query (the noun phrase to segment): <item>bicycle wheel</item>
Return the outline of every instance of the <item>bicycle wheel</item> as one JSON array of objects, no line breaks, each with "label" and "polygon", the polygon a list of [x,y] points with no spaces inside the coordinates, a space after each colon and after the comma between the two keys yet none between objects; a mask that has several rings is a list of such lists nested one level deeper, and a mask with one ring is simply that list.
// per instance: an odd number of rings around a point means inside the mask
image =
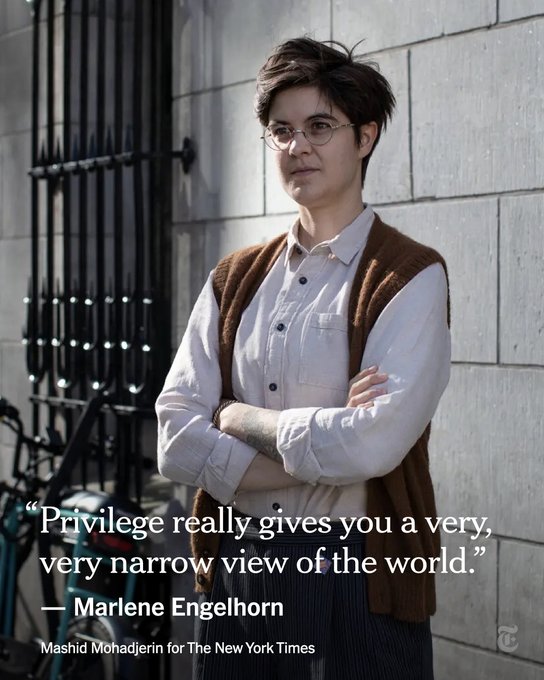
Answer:
[{"label": "bicycle wheel", "polygon": [[[107,644],[120,641],[115,639],[115,635],[111,628],[98,618],[90,617],[74,620],[68,629],[65,645],[81,647],[83,642],[87,642],[85,653],[66,652],[62,654],[62,664],[56,680],[120,680],[118,669],[118,655],[114,653],[106,653],[97,648],[101,648],[101,643]],[[39,680],[49,680],[54,655],[49,655],[39,673]]]},{"label": "bicycle wheel", "polygon": [[0,635],[0,678],[3,680],[27,680],[34,677],[34,672],[40,661],[40,650],[39,645],[31,642],[22,642],[8,636]]}]

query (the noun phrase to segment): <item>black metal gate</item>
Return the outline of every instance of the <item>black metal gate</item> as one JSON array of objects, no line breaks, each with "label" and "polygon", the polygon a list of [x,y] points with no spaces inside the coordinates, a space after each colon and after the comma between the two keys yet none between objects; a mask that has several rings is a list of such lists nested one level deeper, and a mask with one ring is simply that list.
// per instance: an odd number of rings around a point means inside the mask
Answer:
[{"label": "black metal gate", "polygon": [[93,441],[82,460],[79,482],[85,486],[92,481],[102,488],[113,479],[115,492],[140,499],[142,491],[142,471],[147,458],[142,448],[142,422],[153,413],[152,403],[164,377],[170,357],[170,257],[169,236],[171,176],[171,133],[171,0],[63,0],[34,0],[32,131],[32,266],[26,299],[27,321],[23,334],[28,372],[33,388],[33,431],[61,422],[68,439],[75,414],[94,393],[107,394],[107,405],[98,420]]}]

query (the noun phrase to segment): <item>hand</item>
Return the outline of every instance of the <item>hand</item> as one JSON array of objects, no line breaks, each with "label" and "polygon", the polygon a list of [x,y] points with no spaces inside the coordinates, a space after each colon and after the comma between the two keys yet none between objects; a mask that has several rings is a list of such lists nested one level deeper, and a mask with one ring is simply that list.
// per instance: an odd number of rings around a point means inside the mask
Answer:
[{"label": "hand", "polygon": [[346,406],[351,407],[371,408],[374,404],[373,398],[386,394],[387,390],[383,387],[374,387],[387,381],[388,377],[386,373],[378,373],[378,366],[372,366],[361,371],[350,381],[349,386],[348,398]]}]

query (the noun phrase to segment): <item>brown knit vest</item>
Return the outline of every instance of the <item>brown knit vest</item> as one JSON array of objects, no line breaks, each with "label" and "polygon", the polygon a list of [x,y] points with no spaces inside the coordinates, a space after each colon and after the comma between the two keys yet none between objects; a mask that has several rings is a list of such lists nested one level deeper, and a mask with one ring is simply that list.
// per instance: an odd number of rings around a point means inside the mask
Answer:
[{"label": "brown knit vest", "polygon": [[[404,573],[391,573],[385,562],[384,557],[432,557],[440,555],[440,534],[431,532],[424,518],[436,516],[434,493],[429,470],[428,445],[430,423],[400,464],[387,475],[367,480],[367,516],[372,517],[391,517],[392,533],[383,534],[373,531],[366,535],[366,554],[377,560],[377,572],[367,575],[370,612],[390,615],[404,621],[422,621],[436,612],[435,575],[428,573],[416,574],[408,570]],[[433,263],[441,263],[447,273],[445,262],[437,252],[413,240],[387,225],[376,215],[352,285],[348,311],[349,379],[358,373],[368,335],[381,312],[392,298],[418,273]],[[235,336],[241,316],[286,244],[284,233],[267,244],[250,247],[229,255],[218,264],[214,273],[214,291],[220,311],[219,330],[219,356],[223,385],[223,398],[232,398],[232,359]],[[221,535],[200,532],[192,535],[191,544],[195,558],[218,557]],[[218,518],[218,504],[205,490],[199,489],[195,497],[193,516]],[[196,591],[211,591],[215,569],[215,559],[208,573],[201,570],[196,574]],[[414,517],[418,533],[403,533],[400,528],[403,517]],[[450,315],[448,297],[448,324]]]}]

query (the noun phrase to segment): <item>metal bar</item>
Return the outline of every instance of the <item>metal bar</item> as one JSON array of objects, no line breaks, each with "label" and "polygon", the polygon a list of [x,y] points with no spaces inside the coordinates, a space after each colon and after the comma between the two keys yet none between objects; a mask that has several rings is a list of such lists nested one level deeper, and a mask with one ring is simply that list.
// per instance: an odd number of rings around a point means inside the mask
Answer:
[{"label": "metal bar", "polygon": [[[94,347],[91,355],[92,377],[92,387],[96,392],[104,389],[106,381],[104,358],[104,340],[105,282],[104,244],[105,231],[104,227],[105,213],[104,190],[104,167],[99,165],[96,169],[95,243],[95,266],[96,300],[93,310],[95,317],[95,324]],[[105,149],[105,99],[106,29],[105,0],[99,0],[98,9],[97,38],[96,108],[96,152],[98,156],[102,155]]]},{"label": "metal bar", "polygon": [[[137,329],[137,339],[135,349],[138,357],[136,383],[132,388],[139,396],[140,401],[145,398],[145,391],[149,386],[149,367],[152,357],[153,338],[152,309],[156,276],[155,261],[153,256],[156,226],[155,192],[156,164],[150,161],[147,165],[148,173],[148,211],[144,229],[144,248],[146,255],[145,268],[143,278],[143,291],[139,302],[141,313],[140,325]],[[156,113],[162,110],[158,98],[160,75],[160,61],[158,50],[160,44],[157,34],[159,22],[157,16],[158,8],[155,2],[149,1],[149,16],[149,94],[146,98],[150,104],[148,111],[148,141],[152,156],[162,156],[162,152],[158,150],[157,138],[159,117]],[[141,469],[136,471],[136,481],[141,473]],[[136,463],[141,464],[141,460],[137,459]]]},{"label": "metal bar", "polygon": [[[38,179],[46,179],[50,177],[56,177],[92,171],[98,168],[110,169],[116,166],[130,166],[139,161],[157,162],[166,159],[179,159],[183,162],[190,162],[187,148],[162,152],[139,150],[141,151],[122,151],[118,153],[106,153],[100,156],[95,155],[84,158],[59,162],[41,163],[33,167],[28,171],[29,175]],[[194,155],[194,150],[190,153]]]},{"label": "metal bar", "polygon": [[[85,300],[87,296],[87,173],[82,172],[79,176],[79,225],[78,262],[79,275],[78,310],[78,327],[80,335],[76,341],[78,345],[78,361],[80,389],[80,395],[84,400],[87,394],[86,363],[85,356],[83,352],[82,344],[87,332],[85,325]],[[87,157],[88,112],[87,108],[88,104],[87,82],[88,74],[88,51],[89,47],[88,34],[89,11],[88,0],[81,0],[80,31],[80,71],[79,75],[80,129],[79,153],[81,158]]]},{"label": "metal bar", "polygon": [[[149,77],[150,81],[149,134],[150,151],[157,153],[158,149],[157,137],[160,107],[157,97],[159,76],[157,68],[160,61],[157,54],[160,43],[157,39],[157,7],[155,1],[149,2],[150,16],[150,73]],[[153,254],[155,228],[156,224],[154,205],[155,207],[155,197],[156,165],[151,161],[148,165],[149,172],[148,199],[149,210],[148,227],[146,235],[146,253]],[[145,284],[151,296],[153,294],[152,286],[156,279],[155,261],[151,255],[148,259],[148,277]]]},{"label": "metal bar", "polygon": [[97,452],[97,468],[99,485],[101,490],[104,491],[106,478],[105,471],[105,447],[107,434],[106,429],[105,417],[103,412],[100,412],[98,416],[97,429],[99,445]]},{"label": "metal bar", "polygon": [[[152,360],[154,383],[151,387],[151,393],[157,393],[168,370],[170,361],[171,315],[170,303],[171,297],[172,263],[170,257],[164,257],[164,253],[170,253],[172,249],[171,208],[172,164],[163,158],[158,166],[157,189],[158,195],[154,201],[157,223],[153,230],[154,246],[152,250],[154,263],[153,271],[157,273],[153,278],[154,295],[155,303],[152,307],[152,326],[157,336],[152,343]],[[160,151],[165,154],[172,148],[172,109],[171,102],[172,80],[172,34],[173,10],[171,1],[157,0],[157,6],[160,38],[158,47],[160,58],[158,73],[154,77],[158,86],[157,99],[153,104],[161,113],[159,124],[158,142]]]},{"label": "metal bar", "polygon": [[[39,391],[39,386],[38,353],[37,339],[38,317],[39,253],[39,188],[38,181],[32,177],[31,182],[31,274],[29,283],[26,337],[27,337],[26,356],[27,369],[32,385],[32,392],[35,396]],[[32,108],[31,117],[32,121],[31,146],[32,166],[37,165],[39,156],[39,105],[40,29],[40,20],[41,0],[37,0],[34,6],[32,58],[33,64],[32,89]],[[33,403],[32,414],[32,429],[35,434],[39,433],[40,421],[39,405]]]},{"label": "metal bar", "polygon": [[[74,349],[69,342],[72,335],[72,303],[70,305],[72,276],[71,223],[71,193],[72,179],[71,175],[65,175],[62,182],[63,204],[63,226],[62,230],[63,248],[63,278],[62,311],[64,323],[63,334],[60,345],[57,350],[57,386],[65,390],[68,397],[74,382],[74,364],[73,359]],[[71,118],[72,114],[71,99],[71,77],[72,65],[71,61],[72,41],[72,3],[66,1],[64,11],[63,69],[63,161],[70,159],[71,141]]]},{"label": "metal bar", "polygon": [[[47,404],[51,402],[57,406],[62,406],[63,408],[78,409],[84,407],[87,402],[80,399],[61,397],[50,397],[46,395],[36,395],[30,397],[31,402],[38,404]],[[153,408],[149,407],[141,407],[111,402],[107,401],[107,409],[112,411],[119,415],[132,416],[136,414],[142,417],[154,418],[155,414]]]},{"label": "metal bar", "polygon": [[135,496],[138,503],[141,503],[142,492],[143,470],[142,434],[142,421],[139,417],[132,420],[132,450],[134,458],[131,459],[133,463]]},{"label": "metal bar", "polygon": [[117,432],[118,436],[118,448],[115,484],[115,495],[127,497],[129,488],[128,481],[128,462],[131,451],[131,431],[132,419],[119,419]]},{"label": "metal bar", "polygon": [[[123,165],[114,165],[114,223],[113,227],[114,265],[114,282],[113,299],[115,324],[112,335],[112,340],[114,344],[113,353],[113,361],[115,368],[115,392],[116,400],[120,401],[123,389],[122,380],[122,358],[120,349],[124,268],[123,251]],[[117,0],[115,18],[114,88],[115,92],[114,107],[114,152],[119,155],[123,150],[123,98],[124,94],[123,69],[124,32],[123,18],[124,4],[123,0]]]},{"label": "metal bar", "polygon": [[[127,386],[132,394],[136,394],[140,390],[141,376],[141,354],[139,338],[143,320],[143,273],[145,269],[145,223],[142,161],[134,163],[133,174],[133,192],[135,233],[134,274],[134,288],[132,293],[133,297],[134,321],[131,337],[127,338],[131,344],[127,357],[130,368],[127,374]],[[135,151],[139,152],[142,148],[142,83],[144,54],[143,43],[143,2],[135,3],[133,54],[134,69],[133,74],[133,127],[134,131],[133,144]]]},{"label": "metal bar", "polygon": [[[46,290],[43,296],[44,312],[43,316],[44,322],[42,330],[44,363],[47,374],[47,388],[48,394],[53,397],[56,393],[53,360],[53,308],[52,301],[54,288],[55,270],[55,243],[54,196],[57,182],[51,178],[47,183],[46,236]],[[50,161],[55,157],[54,138],[55,130],[55,0],[48,0],[47,31],[47,154]],[[54,428],[55,416],[55,407],[49,407],[49,426]]]}]

